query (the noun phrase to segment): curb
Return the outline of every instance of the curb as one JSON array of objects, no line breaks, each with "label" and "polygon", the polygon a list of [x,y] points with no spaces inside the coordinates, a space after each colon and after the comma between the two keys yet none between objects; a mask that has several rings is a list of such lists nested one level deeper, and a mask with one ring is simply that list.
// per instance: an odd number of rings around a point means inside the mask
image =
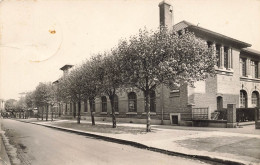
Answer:
[{"label": "curb", "polygon": [[0,148],[0,164],[7,165],[11,165],[9,156],[8,155],[6,149],[6,145],[4,144],[2,135],[0,135],[0,146],[3,146],[1,147]]},{"label": "curb", "polygon": [[95,137],[94,138],[103,140],[115,143],[127,145],[142,149],[144,149],[152,151],[169,155],[173,156],[177,156],[186,158],[195,159],[203,161],[208,161],[212,163],[217,163],[231,165],[246,165],[246,164],[239,162],[217,158],[213,158],[208,156],[197,155],[193,155],[172,151],[167,150],[154,147],[151,147],[137,142],[120,139],[104,136],[78,130],[61,127],[48,125],[35,123],[36,122],[31,122],[16,120],[17,121],[32,124],[42,126],[59,130],[63,131],[91,137]]}]

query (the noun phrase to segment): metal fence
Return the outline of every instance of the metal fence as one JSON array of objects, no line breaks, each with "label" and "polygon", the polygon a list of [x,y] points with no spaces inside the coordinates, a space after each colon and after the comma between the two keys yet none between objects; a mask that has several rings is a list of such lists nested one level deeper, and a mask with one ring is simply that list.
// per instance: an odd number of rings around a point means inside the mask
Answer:
[{"label": "metal fence", "polygon": [[202,108],[192,108],[192,117],[193,121],[194,119],[198,120],[203,119],[205,120],[209,119],[209,109],[208,107],[204,107]]},{"label": "metal fence", "polygon": [[[236,111],[236,121],[239,122],[254,121],[255,119],[255,108],[237,108]],[[218,118],[215,120],[227,120],[227,109],[225,108],[221,109],[223,110],[214,111],[219,113]]]},{"label": "metal fence", "polygon": [[236,111],[236,118],[237,122],[242,122],[251,121],[255,121],[255,108],[237,108]]}]

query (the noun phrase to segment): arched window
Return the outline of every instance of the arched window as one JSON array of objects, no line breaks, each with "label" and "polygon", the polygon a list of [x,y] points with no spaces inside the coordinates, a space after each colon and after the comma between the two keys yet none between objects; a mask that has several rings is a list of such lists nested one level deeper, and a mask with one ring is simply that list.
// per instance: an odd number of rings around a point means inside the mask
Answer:
[{"label": "arched window", "polygon": [[241,90],[240,93],[240,107],[243,108],[247,108],[247,94],[245,90]]},{"label": "arched window", "polygon": [[88,103],[86,99],[84,102],[84,112],[88,112]]},{"label": "arched window", "polygon": [[107,100],[106,96],[102,96],[101,98],[102,104],[102,112],[107,112]]},{"label": "arched window", "polygon": [[259,105],[259,93],[257,91],[253,91],[255,92],[252,92],[252,100],[251,98],[252,102],[252,106],[254,107],[258,107]]},{"label": "arched window", "polygon": [[150,112],[156,112],[156,95],[155,91],[151,91],[150,94]]},{"label": "arched window", "polygon": [[[96,99],[90,101],[90,107],[93,107],[93,112],[95,112],[95,100]],[[91,111],[91,110],[90,109],[90,111]]]},{"label": "arched window", "polygon": [[118,96],[116,95],[114,95],[114,104],[115,112],[119,112],[118,103]]},{"label": "arched window", "polygon": [[137,97],[135,92],[130,92],[128,95],[128,100],[129,112],[137,112]]},{"label": "arched window", "polygon": [[219,110],[223,109],[223,98],[220,96],[218,96],[217,99],[217,110]]}]

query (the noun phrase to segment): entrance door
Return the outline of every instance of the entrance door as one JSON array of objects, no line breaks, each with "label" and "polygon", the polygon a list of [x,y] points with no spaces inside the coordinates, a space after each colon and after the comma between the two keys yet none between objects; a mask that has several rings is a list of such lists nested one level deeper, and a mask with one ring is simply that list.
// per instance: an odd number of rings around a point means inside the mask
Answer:
[{"label": "entrance door", "polygon": [[178,115],[171,115],[172,120],[172,124],[178,124]]}]

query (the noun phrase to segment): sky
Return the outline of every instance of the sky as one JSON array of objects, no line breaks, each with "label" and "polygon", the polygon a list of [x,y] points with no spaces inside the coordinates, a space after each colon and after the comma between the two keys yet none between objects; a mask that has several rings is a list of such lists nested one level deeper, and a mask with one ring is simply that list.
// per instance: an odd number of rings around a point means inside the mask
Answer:
[{"label": "sky", "polygon": [[[118,41],[123,38],[127,38],[131,35],[137,34],[140,28],[156,29],[159,25],[159,9],[158,4],[163,0],[44,0],[2,0],[0,3],[0,98],[7,100],[11,98],[18,99],[21,95],[18,93],[33,91],[40,82],[53,82],[62,76],[62,71],[58,69],[66,64],[79,65],[85,60],[98,53],[109,50],[117,45]],[[260,0],[166,0],[173,5],[174,24],[184,20],[208,29],[251,44],[253,49],[260,51]]]}]

